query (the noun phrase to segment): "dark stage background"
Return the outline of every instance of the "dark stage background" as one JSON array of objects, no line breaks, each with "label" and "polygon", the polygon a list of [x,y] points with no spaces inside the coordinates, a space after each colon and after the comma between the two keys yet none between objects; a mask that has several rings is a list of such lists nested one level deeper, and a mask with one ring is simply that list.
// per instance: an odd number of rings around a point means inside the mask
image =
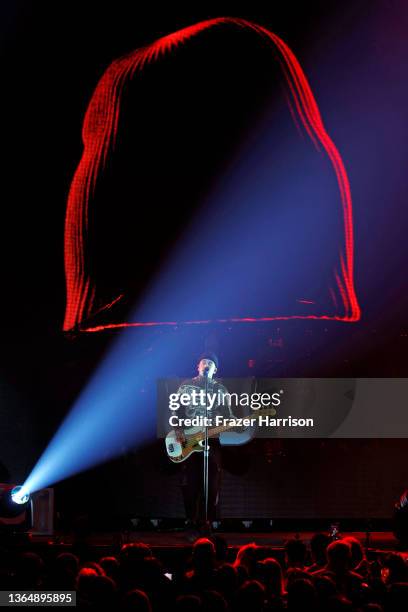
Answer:
[{"label": "dark stage background", "polygon": [[[311,83],[328,130],[342,154],[349,175],[353,197],[356,250],[356,286],[362,310],[362,320],[354,325],[320,321],[290,321],[265,324],[132,331],[133,338],[152,336],[152,342],[162,334],[186,337],[191,349],[174,369],[178,376],[192,375],[196,357],[205,347],[219,351],[222,376],[406,377],[407,367],[407,240],[406,180],[408,79],[406,66],[408,9],[405,2],[279,2],[264,8],[256,1],[232,10],[227,8],[181,10],[174,4],[166,11],[123,2],[102,6],[96,3],[40,3],[22,1],[0,6],[3,136],[1,254],[2,270],[0,390],[2,480],[21,481],[27,475],[118,332],[64,337],[62,330],[65,302],[63,237],[66,200],[72,176],[81,155],[81,128],[83,116],[98,79],[112,60],[167,33],[206,18],[227,14],[253,20],[276,32],[296,53]],[[293,441],[282,442],[257,441],[241,449],[225,453],[225,475],[222,493],[223,516],[340,517],[387,517],[394,501],[408,481],[407,440]],[[168,462],[158,441],[140,450],[135,447],[124,449],[119,459],[57,485],[57,508],[60,516],[72,517],[80,497],[82,509],[94,517],[131,516],[181,516],[182,508],[176,470]],[[159,243],[161,230],[156,229],[155,238]]]}]

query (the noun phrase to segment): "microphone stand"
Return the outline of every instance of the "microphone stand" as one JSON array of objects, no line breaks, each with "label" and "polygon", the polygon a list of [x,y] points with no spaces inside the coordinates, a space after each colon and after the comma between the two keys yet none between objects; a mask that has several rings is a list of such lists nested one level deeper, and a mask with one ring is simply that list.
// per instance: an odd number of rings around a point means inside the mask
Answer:
[{"label": "microphone stand", "polygon": [[[205,421],[204,438],[203,470],[204,494],[204,506],[205,528],[206,530],[209,529],[208,518],[208,510],[209,488],[209,451],[210,453],[208,430],[207,420]],[[205,419],[208,415],[208,370],[204,370],[205,384]]]}]

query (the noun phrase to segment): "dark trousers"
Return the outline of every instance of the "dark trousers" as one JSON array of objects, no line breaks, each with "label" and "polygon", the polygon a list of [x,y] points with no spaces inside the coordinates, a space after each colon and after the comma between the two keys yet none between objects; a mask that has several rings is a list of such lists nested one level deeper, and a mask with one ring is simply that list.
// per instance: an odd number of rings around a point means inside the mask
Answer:
[{"label": "dark trousers", "polygon": [[[194,452],[182,465],[181,482],[186,518],[194,523],[199,524],[204,522],[205,516],[203,465],[204,460],[203,456],[204,452]],[[208,516],[209,521],[216,520],[219,494],[221,482],[221,450],[218,440],[210,440],[209,465],[208,467],[209,477]]]}]

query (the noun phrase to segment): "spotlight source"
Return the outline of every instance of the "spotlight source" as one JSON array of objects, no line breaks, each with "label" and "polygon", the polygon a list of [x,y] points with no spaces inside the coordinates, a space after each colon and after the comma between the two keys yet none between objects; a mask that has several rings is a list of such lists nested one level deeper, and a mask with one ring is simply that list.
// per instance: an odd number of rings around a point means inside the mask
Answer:
[{"label": "spotlight source", "polygon": [[5,525],[13,524],[15,526],[19,525],[20,523],[26,525],[31,514],[31,500],[30,496],[26,490],[23,490],[23,487],[19,485],[0,483],[0,524]]},{"label": "spotlight source", "polygon": [[22,486],[15,486],[11,491],[10,495],[11,497],[12,502],[19,505],[23,505],[29,502],[30,497],[29,493],[24,491]]}]

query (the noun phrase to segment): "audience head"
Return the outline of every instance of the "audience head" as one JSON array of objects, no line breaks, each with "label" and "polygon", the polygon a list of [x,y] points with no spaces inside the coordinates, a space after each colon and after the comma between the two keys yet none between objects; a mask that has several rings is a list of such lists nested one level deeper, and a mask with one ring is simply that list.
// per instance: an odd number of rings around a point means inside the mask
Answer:
[{"label": "audience head", "polygon": [[58,590],[74,590],[76,579],[79,569],[79,559],[71,553],[62,553],[58,555],[51,569],[51,578],[53,587]]},{"label": "audience head", "polygon": [[332,542],[327,549],[328,564],[330,569],[336,573],[339,572],[344,572],[350,569],[351,561],[351,550],[349,545],[345,542],[341,540]]},{"label": "audience head", "polygon": [[408,567],[406,562],[400,554],[396,553],[391,553],[386,556],[384,563],[384,567],[387,571],[386,570],[386,575],[385,582],[389,584],[400,582],[408,582]]},{"label": "audience head", "polygon": [[154,592],[155,588],[161,585],[164,575],[162,565],[156,557],[151,556],[145,558],[141,563],[139,569],[139,577],[142,584],[145,590],[149,593]]},{"label": "audience head", "polygon": [[79,603],[79,605],[88,606],[94,606],[111,609],[115,606],[116,592],[116,586],[113,580],[106,576],[98,575],[95,570],[88,568],[83,568],[78,576],[77,585],[77,592]]},{"label": "audience head", "polygon": [[327,561],[327,548],[331,542],[330,536],[325,533],[315,533],[311,539],[310,544],[311,551],[313,562],[319,565],[324,566]]},{"label": "audience head", "polygon": [[279,597],[283,595],[284,591],[284,585],[282,569],[279,563],[276,559],[269,557],[259,562],[258,567],[258,575],[260,580],[265,586],[269,594]]},{"label": "audience head", "polygon": [[119,576],[119,562],[117,558],[113,556],[108,556],[100,559],[99,564],[102,568],[107,576],[111,578],[116,582]]},{"label": "audience head", "polygon": [[15,574],[17,585],[20,590],[27,590],[36,589],[41,586],[44,574],[44,565],[43,561],[39,555],[33,552],[24,552],[17,557],[15,569]]},{"label": "audience head", "polygon": [[123,565],[129,564],[133,565],[138,563],[147,557],[152,556],[151,550],[146,544],[138,542],[139,543],[133,542],[135,543],[129,543],[122,546],[119,557],[120,564]]},{"label": "audience head", "polygon": [[200,597],[196,595],[182,595],[177,597],[175,605],[176,612],[200,612],[202,609],[202,601]]},{"label": "audience head", "polygon": [[215,562],[215,546],[209,539],[205,538],[201,538],[196,540],[193,546],[192,557],[192,563],[194,571],[207,571],[213,569]]},{"label": "audience head", "polygon": [[258,556],[259,548],[255,543],[251,543],[241,546],[237,553],[236,559],[233,566],[237,567],[241,566],[245,568],[249,576],[252,576],[255,568]]},{"label": "audience head", "polygon": [[99,563],[91,561],[86,561],[88,562],[83,563],[81,570],[88,569],[94,570],[94,571],[97,575],[104,576],[105,574],[104,570],[103,569]]},{"label": "audience head", "polygon": [[304,567],[306,561],[307,549],[305,543],[301,540],[297,538],[293,538],[288,540],[285,544],[285,549],[286,563],[288,567],[297,567],[301,568]]},{"label": "audience head", "polygon": [[121,604],[121,609],[127,611],[148,612],[152,612],[150,601],[146,593],[138,589],[134,589],[129,591],[123,596]]},{"label": "audience head", "polygon": [[252,612],[260,612],[265,608],[266,591],[264,586],[257,580],[247,580],[238,590],[236,600],[236,608],[245,612],[251,611]]},{"label": "audience head", "polygon": [[227,612],[228,608],[227,602],[223,596],[218,592],[213,590],[207,590],[202,593],[201,598],[202,602],[203,612]]},{"label": "audience head", "polygon": [[119,559],[120,566],[119,571],[120,579],[123,588],[130,591],[138,586],[140,569],[145,558],[152,556],[151,550],[145,543],[130,543],[123,546],[120,552]]}]

